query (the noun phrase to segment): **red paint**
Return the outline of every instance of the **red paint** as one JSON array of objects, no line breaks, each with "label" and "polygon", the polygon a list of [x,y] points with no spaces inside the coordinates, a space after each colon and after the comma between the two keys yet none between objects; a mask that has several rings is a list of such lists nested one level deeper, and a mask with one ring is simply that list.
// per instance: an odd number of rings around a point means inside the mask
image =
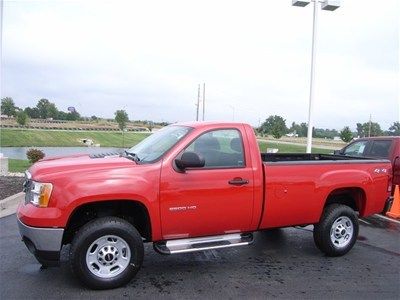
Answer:
[{"label": "red paint", "polygon": [[[30,168],[33,180],[53,183],[53,191],[48,208],[37,208],[30,204],[21,204],[18,210],[18,215],[25,224],[37,227],[66,227],[70,216],[76,208],[87,203],[111,200],[130,200],[140,202],[147,208],[150,217],[153,241],[158,240],[221,234],[231,232],[248,232],[268,228],[317,223],[319,219],[328,196],[336,189],[359,188],[366,196],[357,200],[362,208],[360,214],[364,216],[382,211],[387,197],[388,174],[373,173],[376,168],[391,169],[390,162],[346,164],[312,164],[278,165],[262,163],[257,143],[252,129],[249,125],[234,123],[206,123],[183,124],[194,129],[158,161],[151,164],[138,164],[124,157],[92,158],[86,155],[43,160]],[[175,157],[196,137],[209,130],[233,128],[239,130],[243,139],[246,163],[244,167],[228,169],[193,169],[182,173],[175,170],[173,164]],[[229,185],[228,181],[238,177],[248,180],[249,184],[240,186]]]},{"label": "red paint", "polygon": [[366,147],[366,153],[362,154],[365,157],[371,156],[369,151],[371,146],[374,142],[385,141],[391,141],[390,149],[388,149],[388,153],[384,156],[374,155],[374,157],[386,159],[390,160],[392,165],[392,181],[393,179],[392,196],[394,192],[394,185],[400,185],[400,136],[383,136],[381,137],[373,137],[361,138],[356,140],[345,147],[340,151],[344,151],[348,147],[352,145],[353,143],[361,141],[367,141],[368,143]]}]

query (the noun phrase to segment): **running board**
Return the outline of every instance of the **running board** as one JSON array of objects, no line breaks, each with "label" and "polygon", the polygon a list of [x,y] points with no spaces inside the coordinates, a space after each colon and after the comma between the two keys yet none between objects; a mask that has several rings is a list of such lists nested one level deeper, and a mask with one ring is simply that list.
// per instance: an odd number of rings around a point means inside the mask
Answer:
[{"label": "running board", "polygon": [[195,238],[183,239],[166,241],[154,243],[153,244],[154,249],[158,252],[162,254],[169,254],[186,253],[191,252],[225,248],[232,247],[248,245],[253,242],[253,235],[250,233],[246,234],[230,234],[214,236]]}]

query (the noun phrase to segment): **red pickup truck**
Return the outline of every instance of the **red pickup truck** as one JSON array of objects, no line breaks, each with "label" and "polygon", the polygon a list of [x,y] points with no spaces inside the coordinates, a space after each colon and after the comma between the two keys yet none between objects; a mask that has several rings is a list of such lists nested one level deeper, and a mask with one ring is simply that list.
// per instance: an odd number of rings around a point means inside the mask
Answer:
[{"label": "red pickup truck", "polygon": [[70,244],[70,263],[75,274],[87,286],[97,289],[113,288],[128,283],[136,274],[143,263],[144,242],[152,242],[155,250],[162,254],[171,254],[247,245],[253,242],[253,232],[273,228],[313,224],[315,245],[328,256],[342,256],[354,246],[358,233],[358,216],[366,216],[382,211],[392,186],[391,165],[388,160],[359,158],[319,154],[261,154],[252,127],[241,123],[203,123],[173,124],[155,133],[122,154],[80,155],[45,159],[33,165],[26,174],[24,189],[26,193],[25,201],[19,205],[17,216],[21,236],[28,248],[44,266],[57,265],[62,245]]}]

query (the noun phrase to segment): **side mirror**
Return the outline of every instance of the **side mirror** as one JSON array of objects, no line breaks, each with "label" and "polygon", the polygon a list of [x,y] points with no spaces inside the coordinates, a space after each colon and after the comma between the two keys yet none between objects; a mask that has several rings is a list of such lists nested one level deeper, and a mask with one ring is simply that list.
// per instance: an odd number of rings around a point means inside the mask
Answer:
[{"label": "side mirror", "polygon": [[180,158],[176,158],[175,161],[176,166],[181,170],[184,170],[188,168],[199,168],[204,167],[205,163],[205,160],[198,155],[197,153],[193,152],[184,152],[181,156]]},{"label": "side mirror", "polygon": [[334,150],[333,154],[334,152],[334,155],[346,155],[344,153],[344,149],[339,149],[341,150]]}]

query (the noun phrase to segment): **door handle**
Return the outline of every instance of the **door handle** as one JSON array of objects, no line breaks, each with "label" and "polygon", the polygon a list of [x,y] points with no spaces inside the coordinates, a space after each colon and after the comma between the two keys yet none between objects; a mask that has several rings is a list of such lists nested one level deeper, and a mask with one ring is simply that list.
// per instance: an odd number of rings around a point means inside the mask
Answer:
[{"label": "door handle", "polygon": [[238,186],[248,184],[250,180],[244,179],[238,177],[236,178],[235,178],[227,182],[231,185],[235,185]]}]

